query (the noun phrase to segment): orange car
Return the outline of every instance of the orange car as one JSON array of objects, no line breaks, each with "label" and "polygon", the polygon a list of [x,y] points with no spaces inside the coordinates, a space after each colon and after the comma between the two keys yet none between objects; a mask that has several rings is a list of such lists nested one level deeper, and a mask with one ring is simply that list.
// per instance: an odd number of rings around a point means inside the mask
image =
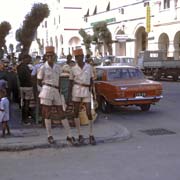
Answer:
[{"label": "orange car", "polygon": [[124,106],[135,105],[140,107],[142,111],[148,111],[150,108],[151,104],[155,104],[157,102],[162,98],[163,98],[162,93],[162,84],[159,82],[153,81],[146,78],[143,73],[139,68],[132,66],[97,66],[96,68],[97,74],[97,78],[95,82],[95,87],[97,98],[98,103],[101,110],[105,113],[109,113],[111,110],[112,106]]}]

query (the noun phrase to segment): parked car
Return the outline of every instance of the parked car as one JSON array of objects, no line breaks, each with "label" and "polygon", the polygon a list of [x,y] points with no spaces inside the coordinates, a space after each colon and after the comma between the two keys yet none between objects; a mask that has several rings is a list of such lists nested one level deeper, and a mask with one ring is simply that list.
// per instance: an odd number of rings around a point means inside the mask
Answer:
[{"label": "parked car", "polygon": [[115,56],[113,61],[113,65],[135,65],[135,61],[133,57],[125,56]]},{"label": "parked car", "polygon": [[105,66],[109,65],[107,66],[112,65],[110,66],[114,65],[112,66],[123,65],[135,65],[135,61],[133,57],[125,56],[114,56],[113,55],[109,56],[103,57],[102,61],[101,66]]},{"label": "parked car", "polygon": [[159,82],[153,81],[146,78],[143,73],[140,69],[134,66],[129,66],[125,65],[127,66],[98,66],[96,67],[97,75],[97,79],[95,82],[95,88],[97,96],[97,100],[99,105],[99,108],[103,111],[101,112],[107,113],[111,112],[112,107],[115,106],[126,106],[135,105],[140,107],[142,111],[147,111],[149,110],[151,105],[156,103],[163,97],[162,95],[163,87],[162,89],[162,84]]},{"label": "parked car", "polygon": [[58,58],[57,60],[57,64],[64,65],[66,63],[67,59],[65,58]]},{"label": "parked car", "polygon": [[102,63],[102,59],[97,57],[92,57],[95,67],[96,66],[100,65]]},{"label": "parked car", "polygon": [[101,64],[101,66],[104,66],[111,65],[114,61],[115,56],[113,55],[110,55],[102,57]]}]

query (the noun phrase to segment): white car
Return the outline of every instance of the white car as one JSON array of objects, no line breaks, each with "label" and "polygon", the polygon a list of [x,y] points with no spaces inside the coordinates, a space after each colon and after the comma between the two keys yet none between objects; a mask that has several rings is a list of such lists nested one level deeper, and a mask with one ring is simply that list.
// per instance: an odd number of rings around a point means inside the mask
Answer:
[{"label": "white car", "polygon": [[125,56],[115,56],[113,61],[112,64],[113,65],[135,65],[135,61],[133,57]]},{"label": "white car", "polygon": [[104,58],[103,63],[102,61],[101,66],[113,66],[126,65],[130,65],[134,66],[135,65],[135,61],[133,57],[125,56],[112,56],[111,58],[107,57],[108,58]]}]

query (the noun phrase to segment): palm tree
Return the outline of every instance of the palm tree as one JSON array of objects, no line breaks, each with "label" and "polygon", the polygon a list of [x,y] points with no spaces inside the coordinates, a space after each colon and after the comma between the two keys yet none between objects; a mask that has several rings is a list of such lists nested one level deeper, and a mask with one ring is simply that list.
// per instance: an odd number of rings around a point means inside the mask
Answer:
[{"label": "palm tree", "polygon": [[96,43],[96,47],[98,50],[100,54],[101,52],[100,47],[101,49],[101,44],[103,44],[105,48],[105,51],[107,48],[107,50],[111,56],[112,54],[112,35],[108,28],[107,27],[107,23],[104,21],[103,21],[96,23],[93,27],[94,34],[93,37],[93,41],[97,42]]},{"label": "palm tree", "polygon": [[11,26],[9,22],[5,21],[3,21],[0,25],[0,59],[4,56],[4,52],[8,53],[7,52],[7,48],[5,42],[6,44],[6,40],[5,39],[7,35],[8,35],[10,30],[11,30]]},{"label": "palm tree", "polygon": [[92,36],[86,33],[85,30],[81,29],[80,28],[79,33],[81,36],[82,36],[84,45],[85,45],[86,50],[86,54],[88,54],[92,55],[92,51],[90,49],[92,40]]},{"label": "palm tree", "polygon": [[29,52],[30,47],[32,42],[35,38],[37,31],[37,29],[40,24],[44,19],[45,18],[49,16],[50,11],[47,4],[37,3],[38,4],[34,4],[32,8],[30,13],[28,13],[25,17],[25,21],[24,19],[22,27],[17,30],[16,33],[16,40],[20,42],[20,46],[22,46],[22,50],[21,53],[24,54],[28,54]]}]

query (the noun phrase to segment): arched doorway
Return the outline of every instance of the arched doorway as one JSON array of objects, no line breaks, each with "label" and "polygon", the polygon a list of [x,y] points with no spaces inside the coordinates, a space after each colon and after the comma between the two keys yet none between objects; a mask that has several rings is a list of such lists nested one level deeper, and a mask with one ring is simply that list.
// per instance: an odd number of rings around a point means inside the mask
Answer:
[{"label": "arched doorway", "polygon": [[176,60],[180,60],[180,31],[179,31],[175,34],[174,41],[174,59]]},{"label": "arched doorway", "polygon": [[148,34],[147,33],[145,30],[145,27],[142,26],[138,28],[135,34],[135,61],[137,61],[137,58],[139,54],[139,52],[144,51],[147,49],[148,42],[147,41]]},{"label": "arched doorway", "polygon": [[124,31],[120,29],[117,33],[116,38],[118,42],[116,43],[115,54],[118,56],[125,56],[126,54],[126,39],[124,35],[125,35],[125,32]]},{"label": "arched doorway", "polygon": [[167,34],[166,33],[162,33],[159,37],[158,44],[158,49],[164,51],[167,58],[168,55],[169,43],[169,38]]},{"label": "arched doorway", "polygon": [[77,37],[73,37],[69,40],[68,45],[69,43],[69,51],[68,49],[70,55],[71,54],[72,54],[73,49],[75,49],[77,47],[81,46],[81,40]]}]

